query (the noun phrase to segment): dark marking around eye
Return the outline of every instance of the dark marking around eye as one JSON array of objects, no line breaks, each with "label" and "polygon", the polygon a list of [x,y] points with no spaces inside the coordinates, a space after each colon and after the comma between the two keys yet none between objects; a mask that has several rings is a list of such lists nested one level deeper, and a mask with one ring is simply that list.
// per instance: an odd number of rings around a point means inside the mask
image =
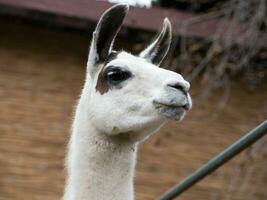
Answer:
[{"label": "dark marking around eye", "polygon": [[[96,91],[100,92],[101,95],[105,93],[110,89],[109,86],[108,82],[105,77],[103,68],[99,74],[96,86]],[[114,51],[112,51],[105,60],[104,62],[104,66],[108,63],[116,58],[118,54],[118,52]]]},{"label": "dark marking around eye", "polygon": [[116,66],[108,66],[101,71],[97,80],[96,89],[96,91],[98,91],[102,94],[106,93],[109,89],[114,89],[112,88],[121,89],[122,87],[124,82],[132,77],[133,77],[132,73],[129,71],[127,69]]},{"label": "dark marking around eye", "polygon": [[103,72],[102,70],[99,74],[96,86],[95,89],[96,87],[96,91],[97,91],[102,95],[107,92],[108,92],[109,88],[109,86],[108,81],[107,81]]}]

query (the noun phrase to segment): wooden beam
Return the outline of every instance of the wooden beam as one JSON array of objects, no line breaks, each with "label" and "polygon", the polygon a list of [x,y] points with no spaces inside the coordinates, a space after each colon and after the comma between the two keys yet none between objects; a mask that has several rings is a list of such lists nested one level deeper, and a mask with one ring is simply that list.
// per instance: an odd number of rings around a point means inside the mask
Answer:
[{"label": "wooden beam", "polygon": [[[65,0],[61,1],[49,0],[0,0],[0,13],[16,15],[28,15],[30,18],[32,13],[41,13],[60,17],[61,22],[77,28],[87,28],[88,24],[83,22],[96,22],[104,11],[112,5],[108,2],[91,0]],[[160,29],[164,18],[168,17],[172,23],[174,34],[178,35],[183,34],[181,28],[183,23],[189,20],[197,17],[197,15],[191,13],[157,7],[153,7],[149,9],[143,8],[131,8],[131,9],[124,22],[124,26],[132,28],[155,32]],[[189,26],[187,27],[186,35],[201,38],[210,39],[216,32],[219,27],[223,27],[226,31],[228,26],[227,22],[215,17],[213,18],[207,19]],[[244,27],[237,27],[233,35],[235,43],[245,43],[244,36]],[[263,32],[261,36],[262,40],[261,45],[267,48],[267,34]],[[224,31],[221,36],[226,32]]]}]

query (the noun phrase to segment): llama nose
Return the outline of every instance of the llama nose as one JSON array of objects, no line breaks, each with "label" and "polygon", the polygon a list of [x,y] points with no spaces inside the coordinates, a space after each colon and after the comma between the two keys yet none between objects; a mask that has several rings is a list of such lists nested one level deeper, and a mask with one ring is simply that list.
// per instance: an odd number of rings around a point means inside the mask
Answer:
[{"label": "llama nose", "polygon": [[166,86],[168,86],[175,89],[182,91],[184,94],[188,93],[190,86],[190,84],[186,81],[175,81],[177,82],[170,83]]}]

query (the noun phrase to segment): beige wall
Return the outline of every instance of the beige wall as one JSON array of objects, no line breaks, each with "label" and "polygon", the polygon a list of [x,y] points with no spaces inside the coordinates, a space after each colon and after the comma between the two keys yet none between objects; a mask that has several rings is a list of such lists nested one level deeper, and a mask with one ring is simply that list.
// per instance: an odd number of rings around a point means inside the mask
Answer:
[{"label": "beige wall", "polygon": [[[64,179],[63,162],[72,117],[73,109],[83,83],[89,39],[76,33],[69,33],[35,28],[25,25],[18,25],[0,21],[0,200],[30,200],[50,200],[59,199],[63,189]],[[156,135],[140,147],[135,183],[136,187],[137,199],[144,200],[153,199],[178,181],[183,178],[257,124],[267,118],[267,85],[252,91],[240,84],[234,84],[230,100],[217,117],[212,117],[219,99],[221,92],[214,92],[211,98],[201,105],[195,104],[194,108],[182,123],[169,123]],[[266,175],[266,151],[264,158],[263,150],[253,150],[238,157],[183,195],[180,200],[199,200],[220,199],[266,199],[267,194],[266,189],[267,184]],[[193,84],[193,96],[205,88],[200,89],[197,84]],[[231,183],[234,187],[235,195],[231,198],[227,195],[232,189],[227,186]],[[260,144],[266,145],[266,137]],[[251,178],[247,175],[252,171]]]}]

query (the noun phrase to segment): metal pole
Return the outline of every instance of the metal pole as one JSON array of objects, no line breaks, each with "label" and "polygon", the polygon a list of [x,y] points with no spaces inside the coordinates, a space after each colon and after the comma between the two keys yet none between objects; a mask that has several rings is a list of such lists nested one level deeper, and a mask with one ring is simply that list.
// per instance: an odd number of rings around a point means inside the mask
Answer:
[{"label": "metal pole", "polygon": [[178,184],[172,188],[164,194],[157,199],[159,200],[170,200],[178,196],[195,184],[214,171],[228,161],[233,157],[254,143],[262,137],[267,134],[267,120],[265,120],[265,121],[245,135],[238,140],[208,162],[198,169],[193,173]]}]

